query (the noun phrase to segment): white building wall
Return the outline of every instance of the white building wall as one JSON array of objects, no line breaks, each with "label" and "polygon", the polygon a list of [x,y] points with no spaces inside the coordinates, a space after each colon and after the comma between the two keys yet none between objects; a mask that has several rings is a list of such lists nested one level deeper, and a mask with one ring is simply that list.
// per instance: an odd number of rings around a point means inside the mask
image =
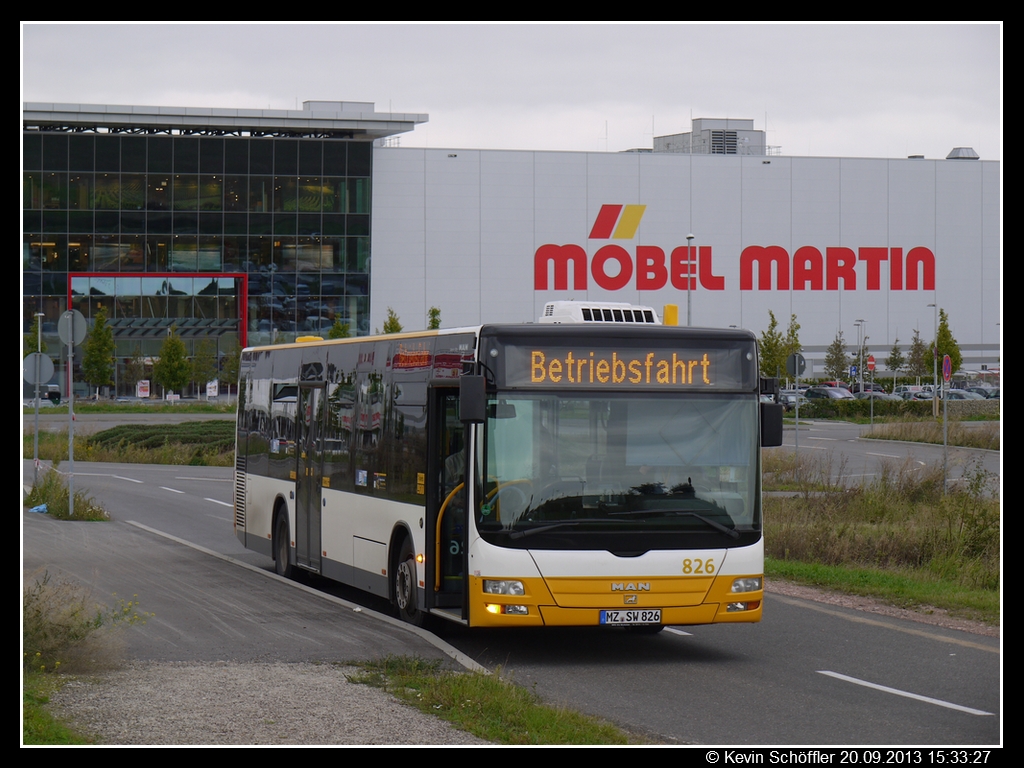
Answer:
[{"label": "white building wall", "polygon": [[[691,294],[693,325],[747,327],[760,334],[773,310],[783,331],[793,313],[801,325],[801,340],[813,361],[841,329],[852,354],[857,340],[856,320],[865,319],[870,349],[881,362],[897,338],[906,346],[917,328],[925,341],[932,339],[933,302],[947,310],[953,331],[965,352],[965,367],[997,362],[1001,294],[998,163],[979,161],[713,156],[629,153],[587,153],[375,148],[372,241],[371,327],[380,327],[390,305],[408,330],[424,325],[429,306],[439,306],[444,326],[536,321],[547,301],[558,299],[616,300],[661,306],[675,302],[686,319],[686,291],[667,285],[659,290],[638,290],[636,246],[660,247],[667,257],[693,233],[695,246],[711,247],[713,274],[725,280],[725,290],[708,290],[700,284]],[[866,263],[855,267],[856,290],[798,289],[780,289],[774,275],[771,290],[759,290],[756,266],[753,290],[740,290],[741,254],[747,246],[782,246],[791,259],[801,246],[814,246],[826,261],[827,248],[901,248],[904,262],[912,248],[925,247],[935,254],[935,290],[890,289],[889,261],[881,263],[879,290],[868,290]],[[574,288],[570,272],[569,290],[534,290],[534,253],[545,244],[581,246],[590,260],[603,245],[621,245],[633,260],[634,276],[622,290],[601,289],[588,266],[587,289]],[[602,205],[646,205],[634,238],[588,239]]]}]

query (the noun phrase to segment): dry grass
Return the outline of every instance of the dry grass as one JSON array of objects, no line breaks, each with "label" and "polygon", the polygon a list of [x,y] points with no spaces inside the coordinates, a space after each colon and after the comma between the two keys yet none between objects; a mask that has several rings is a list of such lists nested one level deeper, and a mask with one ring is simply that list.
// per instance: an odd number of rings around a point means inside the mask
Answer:
[{"label": "dry grass", "polygon": [[[931,419],[924,421],[903,421],[877,425],[862,435],[867,438],[943,444],[943,428],[941,423]],[[947,443],[954,446],[995,450],[1000,450],[1000,424],[996,422],[971,422],[970,427],[959,421],[952,421],[948,423]]]},{"label": "dry grass", "polygon": [[46,504],[46,514],[56,519],[86,521],[106,521],[110,519],[107,511],[91,497],[80,491],[74,493],[74,511],[71,515],[69,487],[55,464],[46,470],[25,499],[24,506],[31,507]]},{"label": "dry grass", "polygon": [[117,599],[113,609],[94,602],[88,589],[65,577],[54,577],[45,572],[27,580],[23,592],[23,666],[33,672],[82,672],[111,666],[119,660],[122,649],[114,629],[144,621],[149,615],[138,611],[138,600]]},{"label": "dry grass", "polygon": [[999,589],[1000,512],[998,499],[991,495],[991,479],[981,467],[969,468],[962,481],[943,490],[942,467],[921,467],[911,462],[887,464],[879,478],[856,485],[844,484],[841,471],[833,476],[828,460],[791,460],[787,468],[783,459],[772,460],[782,466],[774,472],[801,484],[799,495],[787,498],[765,497],[765,530],[766,556],[825,565],[917,571],[972,589]]}]

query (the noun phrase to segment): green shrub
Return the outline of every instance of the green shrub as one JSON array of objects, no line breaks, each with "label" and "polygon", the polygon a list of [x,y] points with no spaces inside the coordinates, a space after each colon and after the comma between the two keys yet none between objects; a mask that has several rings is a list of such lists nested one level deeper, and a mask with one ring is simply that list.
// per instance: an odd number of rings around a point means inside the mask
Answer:
[{"label": "green shrub", "polygon": [[24,504],[30,507],[46,504],[48,514],[55,519],[86,521],[105,521],[110,519],[108,513],[93,499],[80,491],[74,493],[74,510],[71,516],[70,511],[68,486],[55,465],[47,469],[39,479],[26,498]]},{"label": "green shrub", "polygon": [[23,589],[23,665],[34,672],[70,671],[109,662],[113,650],[109,635],[111,629],[146,621],[150,614],[139,613],[137,600],[118,599],[114,608],[107,608],[91,601],[88,591],[78,583],[62,577],[54,578],[47,572]]},{"label": "green shrub", "polygon": [[[908,460],[902,464],[885,466],[879,478],[847,488],[835,484],[823,491],[821,482],[808,485],[800,496],[782,498],[768,495],[764,501],[766,555],[775,558],[827,565],[879,568],[897,571],[909,569],[932,573],[967,588],[997,589],[999,584],[999,500],[992,495],[991,478],[978,466],[967,471],[962,481],[943,490],[942,466],[920,468]],[[816,476],[812,470],[789,469],[791,476]]]}]

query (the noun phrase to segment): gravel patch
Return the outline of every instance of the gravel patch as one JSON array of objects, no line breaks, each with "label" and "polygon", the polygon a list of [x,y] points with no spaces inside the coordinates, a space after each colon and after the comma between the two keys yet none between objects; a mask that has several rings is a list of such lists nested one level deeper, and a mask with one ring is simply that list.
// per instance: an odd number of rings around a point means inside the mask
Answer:
[{"label": "gravel patch", "polygon": [[349,682],[345,676],[358,670],[333,665],[302,663],[132,663],[112,673],[72,679],[50,697],[51,707],[81,732],[95,736],[100,743],[114,745],[408,745],[482,745],[490,743],[457,729],[443,721],[403,705],[379,689]]}]

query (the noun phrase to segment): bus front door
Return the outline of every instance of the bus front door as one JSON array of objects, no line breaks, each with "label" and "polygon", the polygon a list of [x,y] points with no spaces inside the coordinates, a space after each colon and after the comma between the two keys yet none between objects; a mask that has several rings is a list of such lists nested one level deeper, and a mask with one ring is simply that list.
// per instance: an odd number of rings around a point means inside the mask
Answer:
[{"label": "bus front door", "polygon": [[432,595],[431,607],[446,609],[461,608],[460,618],[466,619],[465,592],[466,529],[466,491],[465,487],[466,445],[465,425],[459,419],[459,393],[457,389],[434,389],[430,402],[430,460],[428,466],[429,486],[428,518],[429,528],[427,539],[431,557],[427,560],[433,564],[426,587]]},{"label": "bus front door", "polygon": [[324,392],[323,385],[299,386],[298,412],[296,421],[299,428],[297,444],[296,501],[296,560],[298,565],[318,573],[321,568],[321,527],[322,447]]}]

